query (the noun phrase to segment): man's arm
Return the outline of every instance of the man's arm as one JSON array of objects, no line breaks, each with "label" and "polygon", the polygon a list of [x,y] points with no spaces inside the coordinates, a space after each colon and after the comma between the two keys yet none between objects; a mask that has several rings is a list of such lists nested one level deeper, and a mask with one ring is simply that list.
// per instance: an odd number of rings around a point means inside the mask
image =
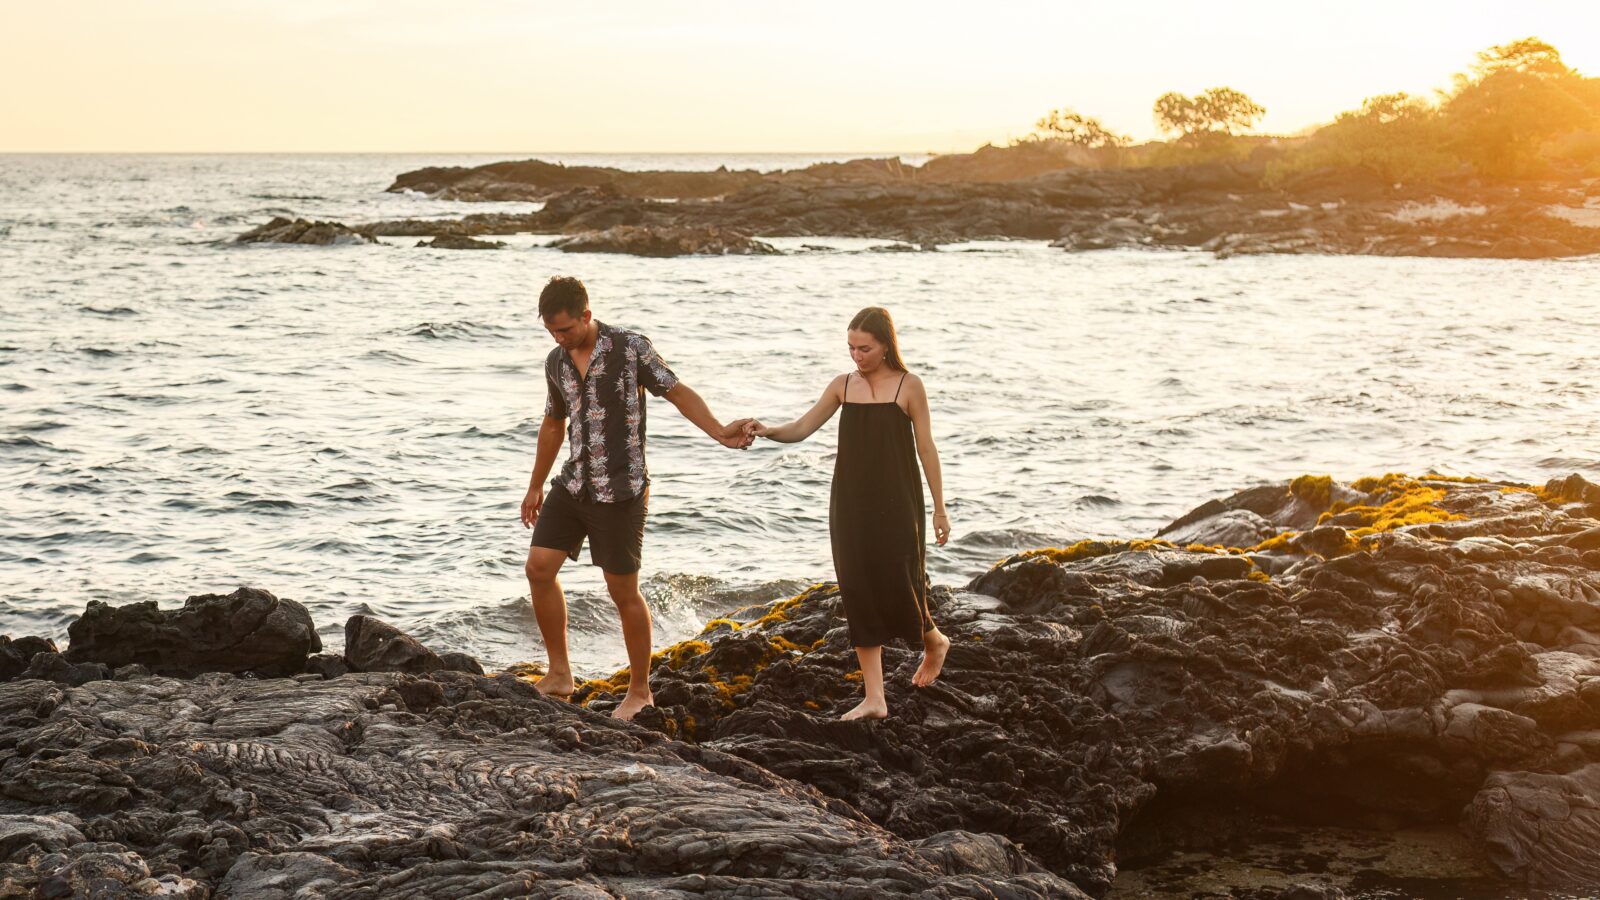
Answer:
[{"label": "man's arm", "polygon": [[673,404],[685,418],[724,446],[741,449],[748,447],[753,437],[746,433],[745,426],[749,419],[738,420],[725,425],[720,423],[697,392],[680,381],[662,395]]},{"label": "man's arm", "polygon": [[521,507],[521,519],[525,527],[531,527],[536,521],[542,504],[544,487],[564,439],[566,427],[566,419],[545,416],[540,426],[535,460],[528,489]]}]

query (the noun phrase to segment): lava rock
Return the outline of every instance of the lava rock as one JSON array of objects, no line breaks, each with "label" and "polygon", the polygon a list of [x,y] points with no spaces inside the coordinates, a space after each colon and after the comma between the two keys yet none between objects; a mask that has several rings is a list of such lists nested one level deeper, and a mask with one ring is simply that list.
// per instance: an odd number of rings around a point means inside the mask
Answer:
[{"label": "lava rock", "polygon": [[309,654],[321,651],[321,643],[306,607],[292,600],[280,599],[265,590],[243,587],[227,595],[213,594],[190,596],[179,610],[161,610],[153,600],[116,607],[92,600],[81,617],[69,625],[69,647],[64,655],[67,661],[102,663],[113,668],[139,663],[154,673],[187,677],[206,672],[250,672],[271,677],[301,673]]}]

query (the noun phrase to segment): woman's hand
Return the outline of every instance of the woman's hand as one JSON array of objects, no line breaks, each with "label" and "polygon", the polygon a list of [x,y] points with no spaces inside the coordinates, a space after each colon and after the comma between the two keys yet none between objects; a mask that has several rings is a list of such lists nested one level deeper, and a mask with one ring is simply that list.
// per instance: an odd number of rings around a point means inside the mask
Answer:
[{"label": "woman's hand", "polygon": [[944,546],[949,539],[951,531],[950,522],[947,512],[934,513],[933,520],[936,543],[940,546]]},{"label": "woman's hand", "polygon": [[774,429],[765,425],[757,420],[751,419],[746,426],[747,433],[753,437],[762,437],[767,438],[772,435]]}]

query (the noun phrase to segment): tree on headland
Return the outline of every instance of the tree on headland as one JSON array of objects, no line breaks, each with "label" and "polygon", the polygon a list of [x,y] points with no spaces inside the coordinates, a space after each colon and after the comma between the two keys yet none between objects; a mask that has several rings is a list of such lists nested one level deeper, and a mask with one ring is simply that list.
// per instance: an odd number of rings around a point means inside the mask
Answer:
[{"label": "tree on headland", "polygon": [[1044,140],[1057,140],[1092,149],[1121,147],[1130,143],[1130,139],[1107,128],[1096,118],[1086,116],[1064,107],[1050,112],[1035,123],[1035,135]]},{"label": "tree on headland", "polygon": [[1266,112],[1265,108],[1256,103],[1244,93],[1228,87],[1213,87],[1192,98],[1177,92],[1169,92],[1156,100],[1153,110],[1157,126],[1165,133],[1177,135],[1180,142],[1200,143],[1210,138],[1232,135],[1237,130],[1249,130]]},{"label": "tree on headland", "polygon": [[1287,160],[1273,163],[1267,171],[1271,182],[1296,172],[1322,168],[1366,169],[1385,182],[1402,182],[1439,177],[1461,167],[1461,161],[1445,149],[1445,136],[1437,108],[1425,100],[1402,92],[1366,98],[1359,110],[1341,112],[1333,123],[1319,129],[1304,147],[1290,154]]},{"label": "tree on headland", "polygon": [[1531,37],[1482,51],[1470,74],[1456,75],[1454,91],[1446,98],[1441,111],[1449,132],[1451,148],[1484,176],[1512,178],[1542,175],[1549,165],[1540,152],[1553,138],[1594,128],[1599,112],[1582,78],[1562,61],[1559,52],[1547,43]]},{"label": "tree on headland", "polygon": [[1317,169],[1363,169],[1388,182],[1424,181],[1463,173],[1498,179],[1545,177],[1563,170],[1600,174],[1600,79],[1585,78],[1566,65],[1555,47],[1532,36],[1481,51],[1468,72],[1455,75],[1452,90],[1441,92],[1437,104],[1398,93],[1365,99],[1360,109],[1343,113],[1268,168],[1268,182]]},{"label": "tree on headland", "polygon": [[[1511,71],[1547,77],[1553,76],[1558,77],[1574,75],[1574,71],[1563,62],[1559,52],[1554,46],[1535,37],[1531,36],[1502,45],[1496,45],[1477,54],[1477,61],[1473,66],[1473,71],[1480,80],[1501,72]],[[1459,85],[1471,80],[1468,75],[1458,74],[1455,79]]]}]

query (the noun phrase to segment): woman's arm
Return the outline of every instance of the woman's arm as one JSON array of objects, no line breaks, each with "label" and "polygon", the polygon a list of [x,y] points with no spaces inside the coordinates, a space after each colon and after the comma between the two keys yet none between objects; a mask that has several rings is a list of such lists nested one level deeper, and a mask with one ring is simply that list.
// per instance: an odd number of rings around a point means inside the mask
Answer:
[{"label": "woman's arm", "polygon": [[830,383],[814,406],[798,419],[778,426],[770,427],[755,423],[753,434],[784,443],[792,443],[805,440],[831,418],[841,405],[843,387],[846,375],[839,375]]},{"label": "woman's arm", "polygon": [[950,534],[950,522],[945,507],[942,486],[942,473],[937,449],[931,431],[929,402],[922,380],[914,375],[909,375],[906,382],[908,411],[913,421],[917,451],[926,477],[934,506],[933,523],[937,543],[942,546],[948,541]]}]

